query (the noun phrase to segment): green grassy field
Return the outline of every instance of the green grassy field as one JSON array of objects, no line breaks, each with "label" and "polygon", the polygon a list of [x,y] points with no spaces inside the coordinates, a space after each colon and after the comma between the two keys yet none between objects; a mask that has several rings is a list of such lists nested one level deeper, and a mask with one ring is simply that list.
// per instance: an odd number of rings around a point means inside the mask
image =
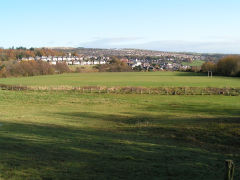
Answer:
[{"label": "green grassy field", "polygon": [[[0,90],[0,179],[22,180],[29,179],[137,179],[159,179],[174,180],[193,179],[216,180],[223,179],[225,159],[233,159],[236,165],[235,179],[240,178],[240,96],[207,95],[199,96],[167,96],[144,94],[107,94],[81,93],[77,91],[14,91]],[[170,86],[217,87],[240,87],[239,78],[216,77],[212,79],[193,73],[161,72],[153,72],[151,73],[89,73],[17,78],[0,79],[0,83],[42,86],[58,86],[62,85],[79,86],[97,85],[102,86],[142,86],[147,87]]]},{"label": "green grassy field", "polygon": [[64,74],[60,75],[40,76],[29,77],[0,79],[0,83],[7,84],[20,85],[43,86],[76,86],[74,87],[83,86],[132,86],[155,87],[160,87],[164,86],[173,87],[177,86],[180,87],[184,86],[185,87],[240,87],[240,78],[224,77],[218,76],[211,78],[206,77],[206,75],[197,73],[177,72],[126,72],[122,73],[86,73]]},{"label": "green grassy field", "polygon": [[189,63],[185,62],[182,63],[182,65],[195,66],[203,66],[201,65],[205,63],[205,61],[200,60],[196,60],[194,61]]},{"label": "green grassy field", "polygon": [[223,179],[224,173],[224,159],[233,159],[237,166],[236,171],[236,177],[240,178],[240,110],[240,97],[222,96],[167,96],[130,94],[126,95],[114,94],[80,94],[76,92],[64,92],[0,91],[0,178],[5,179],[180,179],[202,179],[206,180]]}]

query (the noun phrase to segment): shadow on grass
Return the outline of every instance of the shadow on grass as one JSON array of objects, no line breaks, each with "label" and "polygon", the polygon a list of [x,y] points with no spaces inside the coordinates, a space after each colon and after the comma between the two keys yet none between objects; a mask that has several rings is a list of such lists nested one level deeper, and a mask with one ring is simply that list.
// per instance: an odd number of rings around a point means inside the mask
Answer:
[{"label": "shadow on grass", "polygon": [[[58,113],[53,116],[62,116],[60,117],[76,123],[84,119],[88,121],[95,120],[99,120],[103,121],[103,125],[108,123],[104,123],[109,121],[119,125],[119,130],[131,133],[131,137],[134,134],[138,134],[138,137],[149,137],[157,141],[162,138],[177,140],[181,142],[193,144],[201,144],[207,148],[211,148],[215,149],[217,146],[219,151],[225,152],[238,151],[240,147],[239,131],[240,125],[240,121],[239,117],[206,118],[199,118],[201,117],[193,118],[177,118],[174,116],[164,115],[151,115],[142,113],[138,114],[134,113],[134,114],[127,113],[127,115],[105,114],[98,113],[94,112],[73,112],[69,113]],[[100,128],[105,128],[104,126]]]},{"label": "shadow on grass", "polygon": [[221,107],[218,105],[200,104],[195,104],[191,103],[187,104],[183,103],[171,103],[169,104],[164,105],[166,106],[153,105],[149,105],[145,107],[144,107],[140,110],[149,111],[153,111],[157,112],[166,111],[180,112],[185,113],[193,113],[198,114],[203,113],[209,115],[220,115],[231,116],[235,116],[239,117],[239,122],[240,120],[240,112],[239,108],[227,107],[225,106]]},{"label": "shadow on grass", "polygon": [[177,71],[176,76],[207,76],[207,74],[206,73],[202,73],[190,72],[178,72]]},{"label": "shadow on grass", "polygon": [[149,136],[144,137],[140,132],[128,129],[127,131],[117,130],[112,131],[108,130],[88,128],[89,129],[48,125],[19,124],[9,123],[3,125],[0,130],[0,167],[1,177],[5,179],[212,179],[221,179],[223,176],[224,158],[230,158],[219,153],[202,150],[196,147],[188,146],[179,142],[172,141],[161,137],[156,138]]},{"label": "shadow on grass", "polygon": [[135,75],[138,76],[160,76],[158,77],[165,76],[169,77],[174,76],[207,76],[207,74],[205,73],[187,72],[174,72],[170,73],[166,72],[166,73],[155,74],[151,73],[142,75],[143,74],[139,75]]}]

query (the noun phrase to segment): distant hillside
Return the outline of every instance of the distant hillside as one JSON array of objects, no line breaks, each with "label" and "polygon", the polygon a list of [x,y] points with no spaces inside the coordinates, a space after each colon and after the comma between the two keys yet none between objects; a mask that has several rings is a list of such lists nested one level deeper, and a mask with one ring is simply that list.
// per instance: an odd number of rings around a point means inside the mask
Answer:
[{"label": "distant hillside", "polygon": [[191,66],[202,66],[202,64],[206,61],[200,60],[196,60],[192,62],[182,62],[182,65]]},{"label": "distant hillside", "polygon": [[89,48],[85,48],[81,47],[77,48],[73,48],[65,47],[67,48],[60,47],[58,48],[51,48],[53,49],[62,51],[75,53],[86,56],[125,56],[140,57],[163,57],[161,56],[168,57],[179,57],[188,58],[194,60],[200,60],[217,62],[218,60],[227,55],[228,54],[209,54],[205,53],[203,54],[199,53],[179,52],[174,52],[158,51],[154,50],[134,49],[107,49]]}]

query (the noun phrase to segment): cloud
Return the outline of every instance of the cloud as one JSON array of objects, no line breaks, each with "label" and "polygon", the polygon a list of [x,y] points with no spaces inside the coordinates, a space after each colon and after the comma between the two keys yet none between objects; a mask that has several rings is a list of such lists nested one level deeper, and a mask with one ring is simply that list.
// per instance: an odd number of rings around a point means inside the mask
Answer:
[{"label": "cloud", "polygon": [[94,40],[86,42],[80,43],[80,46],[87,47],[104,48],[121,48],[127,46],[134,45],[142,43],[144,39],[140,37],[121,37],[117,38],[97,38]]},{"label": "cloud", "polygon": [[108,38],[98,39],[91,41],[82,43],[80,46],[84,47],[93,48],[132,48],[147,49],[165,51],[189,52],[214,53],[232,53],[239,54],[240,52],[240,40],[238,39],[235,40],[231,39],[219,39],[221,38],[199,41],[179,41],[181,40],[176,41],[172,40],[170,41],[166,40],[152,41],[146,41],[145,39],[136,37],[129,37],[123,38],[125,37],[121,38]]},{"label": "cloud", "polygon": [[240,53],[240,41],[190,41],[156,41],[154,42],[149,42],[141,45],[137,45],[139,49],[140,48],[144,48],[158,50],[169,51],[188,52],[192,52],[211,53]]}]

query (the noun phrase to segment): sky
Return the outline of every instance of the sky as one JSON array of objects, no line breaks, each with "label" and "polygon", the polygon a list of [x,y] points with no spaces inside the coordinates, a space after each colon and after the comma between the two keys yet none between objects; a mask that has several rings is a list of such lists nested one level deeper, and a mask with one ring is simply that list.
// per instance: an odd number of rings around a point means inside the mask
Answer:
[{"label": "sky", "polygon": [[240,54],[240,0],[0,0],[0,46],[5,48],[22,46],[29,47],[75,47],[98,48],[134,48],[158,50],[164,51],[193,52],[220,53],[236,53]]}]

